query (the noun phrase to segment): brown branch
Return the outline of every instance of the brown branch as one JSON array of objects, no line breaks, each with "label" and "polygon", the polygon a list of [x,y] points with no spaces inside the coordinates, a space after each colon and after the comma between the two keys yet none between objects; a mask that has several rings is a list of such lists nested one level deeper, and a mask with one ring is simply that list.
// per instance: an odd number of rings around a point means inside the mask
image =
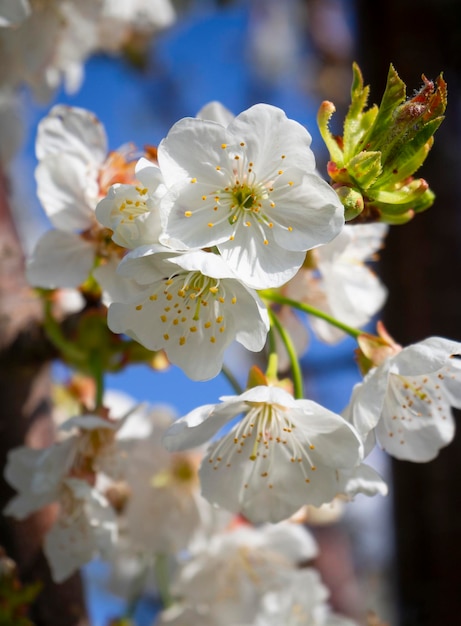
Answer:
[{"label": "brown branch", "polygon": [[[27,284],[24,275],[24,256],[9,207],[6,180],[0,171],[0,408],[0,466],[4,468],[8,452],[11,448],[26,444],[35,448],[45,447],[53,441],[54,435],[50,398],[51,382],[49,367],[53,352],[41,329],[42,304]],[[32,608],[31,618],[37,626],[84,626],[87,622],[81,578],[76,574],[60,585],[52,582],[48,565],[41,549],[43,538],[54,519],[54,511],[51,506],[20,522],[0,514],[0,540],[9,556],[17,562],[20,577],[24,583],[40,580],[43,584],[43,589]],[[4,479],[3,472],[0,478],[0,506],[2,510],[14,492]]]}]

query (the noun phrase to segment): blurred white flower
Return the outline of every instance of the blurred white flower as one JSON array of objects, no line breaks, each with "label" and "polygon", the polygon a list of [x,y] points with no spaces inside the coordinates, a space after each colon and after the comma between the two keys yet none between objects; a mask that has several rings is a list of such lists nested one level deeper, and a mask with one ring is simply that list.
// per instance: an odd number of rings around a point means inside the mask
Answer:
[{"label": "blurred white flower", "polygon": [[[341,232],[333,241],[317,248],[310,253],[310,265],[301,268],[294,278],[284,288],[285,295],[313,306],[348,325],[359,328],[368,323],[372,316],[381,309],[387,296],[387,290],[365,262],[370,261],[383,244],[383,240],[388,230],[387,224],[346,225]],[[309,316],[311,327],[319,338],[329,343],[337,342],[344,337],[344,332],[318,317]]]},{"label": "blurred white flower", "polygon": [[217,626],[228,626],[232,624],[252,624],[260,609],[264,597],[269,591],[282,590],[290,580],[298,563],[314,558],[317,553],[317,547],[308,530],[296,524],[284,523],[278,525],[253,528],[246,525],[229,532],[224,532],[212,537],[207,546],[195,554],[182,566],[173,582],[172,591],[181,601],[179,607],[160,616],[157,626],[167,624],[197,626],[201,624]]},{"label": "blurred white flower", "polygon": [[59,511],[58,518],[44,538],[44,552],[50,564],[53,580],[59,583],[65,580],[74,572],[97,555],[106,557],[113,548],[117,537],[117,523],[115,513],[112,508],[104,497],[83,480],[68,478],[61,483],[57,501],[59,505]]}]

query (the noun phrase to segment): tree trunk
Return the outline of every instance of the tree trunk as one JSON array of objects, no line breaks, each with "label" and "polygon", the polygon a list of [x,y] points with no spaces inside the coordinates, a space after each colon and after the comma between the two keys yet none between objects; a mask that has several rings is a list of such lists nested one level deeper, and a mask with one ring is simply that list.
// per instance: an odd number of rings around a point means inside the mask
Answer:
[{"label": "tree trunk", "polygon": [[[461,268],[461,206],[457,184],[461,135],[459,113],[461,100],[459,44],[461,33],[458,2],[446,0],[391,0],[370,2],[363,0],[358,3],[360,52],[357,59],[363,71],[365,82],[372,85],[371,103],[380,101],[390,62],[408,86],[408,96],[421,85],[421,73],[433,79],[442,71],[448,84],[449,100],[446,118],[436,135],[434,147],[419,175],[426,178],[436,194],[435,206],[405,226],[392,228],[382,258],[382,275],[391,292],[384,319],[388,330],[399,343],[408,344],[432,335],[440,335],[461,341],[461,290],[459,284]],[[460,575],[461,551],[461,491],[458,484],[461,471],[461,437],[459,432],[454,440],[432,463],[420,464],[395,461],[393,465],[396,550],[396,580],[401,626],[438,626],[458,623],[461,615]]]},{"label": "tree trunk", "polygon": [[[25,281],[23,255],[8,204],[7,182],[0,171],[0,412],[0,466],[4,469],[8,452],[12,448],[25,444],[35,448],[41,448],[50,444],[54,437],[50,395],[51,381],[49,368],[52,351],[42,333],[40,324],[41,304]],[[40,580],[44,587],[32,608],[31,618],[36,626],[82,626],[87,625],[82,586],[80,576],[74,576],[59,586],[52,582],[48,565],[41,549],[43,538],[54,519],[54,508],[48,507],[23,521],[19,521],[0,515],[0,541],[8,555],[17,563],[20,577],[23,583]],[[2,510],[15,492],[5,481],[2,473],[0,480],[0,506]]]}]

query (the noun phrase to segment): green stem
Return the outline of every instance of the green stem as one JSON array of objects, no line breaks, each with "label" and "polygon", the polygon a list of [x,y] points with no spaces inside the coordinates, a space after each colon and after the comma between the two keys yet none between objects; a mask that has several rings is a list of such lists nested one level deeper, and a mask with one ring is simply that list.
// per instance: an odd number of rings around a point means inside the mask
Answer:
[{"label": "green stem", "polygon": [[105,385],[104,370],[101,361],[99,353],[100,352],[94,351],[90,355],[90,366],[92,375],[95,382],[95,408],[97,409],[103,407],[103,401]]},{"label": "green stem", "polygon": [[85,354],[72,343],[66,339],[62,332],[61,326],[57,323],[52,314],[51,307],[51,302],[47,299],[45,299],[43,327],[47,336],[55,347],[58,349],[64,359],[68,361],[72,364],[76,364],[84,362]]},{"label": "green stem", "polygon": [[221,372],[225,377],[237,395],[241,395],[243,392],[243,390],[240,384],[235,377],[231,371],[223,364],[221,371]]},{"label": "green stem", "polygon": [[294,388],[294,397],[301,400],[304,396],[303,387],[303,380],[302,371],[300,365],[292,339],[275,314],[270,308],[269,313],[271,322],[278,332],[287,351],[290,362],[291,369]]},{"label": "green stem", "polygon": [[324,320],[333,326],[343,331],[352,337],[357,338],[364,333],[362,330],[354,328],[343,323],[324,312],[310,305],[286,297],[278,293],[268,290],[264,291],[260,291],[259,295],[263,298],[272,302],[284,305],[290,306],[310,315],[317,317]]},{"label": "green stem", "polygon": [[169,608],[173,603],[173,599],[170,592],[169,583],[169,571],[168,554],[157,554],[155,561],[155,577],[159,593],[164,609]]}]

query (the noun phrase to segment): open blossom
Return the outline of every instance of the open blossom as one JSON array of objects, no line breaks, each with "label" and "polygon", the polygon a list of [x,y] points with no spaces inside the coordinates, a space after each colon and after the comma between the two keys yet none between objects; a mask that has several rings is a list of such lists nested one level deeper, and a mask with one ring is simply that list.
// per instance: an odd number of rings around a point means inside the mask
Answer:
[{"label": "open blossom", "polygon": [[444,338],[432,337],[402,349],[396,348],[395,353],[369,372],[363,381],[354,391],[350,407],[353,425],[364,436],[371,435],[373,430],[379,443],[383,449],[396,458],[422,462],[435,458],[441,448],[451,442],[456,429],[450,406],[461,408],[461,361],[454,357],[461,354],[461,344]]},{"label": "open blossom", "polygon": [[160,232],[160,218],[158,210],[159,201],[165,190],[159,168],[145,158],[141,158],[136,165],[135,174],[139,184],[123,184],[117,183],[110,187],[107,196],[100,201],[96,208],[96,218],[105,226],[113,231],[112,238],[114,242],[123,247],[130,249],[143,245],[157,243]]},{"label": "open blossom", "polygon": [[98,472],[102,472],[117,481],[124,473],[126,460],[117,445],[115,438],[118,430],[124,424],[124,419],[113,421],[94,415],[85,415],[70,418],[60,428],[73,434],[47,448],[38,450],[24,446],[13,449],[9,452],[4,478],[19,492],[6,506],[4,513],[21,520],[48,504],[57,503],[59,507],[57,519],[45,537],[45,552],[50,562],[54,580],[60,582],[97,553],[106,554],[115,539],[117,528],[115,513],[106,498],[93,487]]},{"label": "open blossom", "polygon": [[260,351],[264,346],[269,326],[267,311],[256,293],[241,283],[219,255],[202,251],[193,251],[178,255],[162,246],[158,245],[138,248],[126,256],[120,264],[120,271],[145,287],[141,293],[127,302],[115,302],[109,307],[108,324],[113,332],[127,334],[149,349],[154,350],[164,349],[170,361],[180,367],[192,380],[204,380],[215,376],[221,371],[224,350],[235,339],[250,351]]},{"label": "open blossom", "polygon": [[355,622],[333,613],[326,601],[329,594],[328,590],[323,584],[317,571],[312,568],[308,568],[293,572],[290,580],[283,589],[267,593],[263,600],[262,609],[251,626],[358,626]]},{"label": "open blossom", "polygon": [[80,108],[57,105],[39,124],[36,145],[36,152],[39,163],[36,170],[37,192],[46,213],[55,229],[47,232],[40,238],[28,262],[27,269],[27,280],[34,286],[49,288],[77,287],[87,279],[93,268],[97,257],[104,260],[94,272],[94,276],[104,285],[106,280],[112,287],[114,271],[108,273],[107,269],[115,267],[113,260],[118,261],[124,252],[110,240],[110,233],[97,222],[95,214],[96,204],[114,181],[129,182],[135,180],[134,163],[125,160],[131,156],[127,148],[126,154],[116,152],[108,154],[106,133],[100,121],[90,112]]},{"label": "open blossom", "polygon": [[[130,460],[124,477],[130,491],[123,512],[123,518],[126,522],[126,535],[132,551],[142,551],[145,555],[172,554],[187,547],[194,536],[200,528],[209,505],[199,494],[198,468],[201,454],[197,451],[183,452],[172,454],[165,450],[161,443],[164,432],[173,423],[173,415],[168,409],[159,407],[144,412],[130,419],[129,426],[132,438],[125,428],[122,444],[127,452]],[[146,435],[141,437],[139,433],[147,429]]]},{"label": "open blossom", "polygon": [[[308,267],[302,267],[296,275],[284,288],[284,293],[288,296],[316,307],[344,323],[354,327],[362,327],[382,308],[388,292],[379,279],[366,264],[382,246],[383,239],[387,231],[387,224],[370,224],[346,225],[338,236],[332,241],[311,251]],[[330,343],[338,341],[344,337],[343,332],[317,317],[310,316],[310,323],[315,333],[323,340]]]},{"label": "open blossom", "polygon": [[59,514],[55,522],[44,538],[44,552],[50,564],[54,581],[59,583],[63,581],[96,555],[107,556],[112,549],[117,537],[117,523],[115,513],[107,500],[84,480],[73,478],[67,478],[62,481],[56,501],[59,505]]},{"label": "open blossom", "polygon": [[85,62],[90,55],[101,50],[115,53],[120,51],[135,37],[145,45],[152,34],[170,25],[175,20],[175,13],[170,0],[77,0],[51,0],[30,2],[26,0],[1,0],[0,5],[0,48],[2,52],[2,66],[0,70],[0,85],[7,84],[14,88],[24,83],[30,85],[41,100],[49,99],[55,89],[63,82],[68,93],[77,91],[83,80]]},{"label": "open blossom", "polygon": [[294,275],[301,265],[307,250],[333,239],[344,225],[343,209],[335,192],[315,171],[315,159],[310,147],[311,137],[304,127],[286,117],[283,111],[270,105],[258,104],[237,116],[227,126],[208,119],[186,118],[176,123],[158,148],[158,160],[168,191],[161,204],[164,233],[160,241],[177,247],[200,248],[216,246],[225,260],[247,285],[257,289],[281,285]]},{"label": "open blossom", "polygon": [[298,564],[317,556],[317,547],[312,537],[306,529],[296,524],[283,523],[273,526],[264,526],[257,528],[243,525],[230,532],[223,532],[214,536],[182,566],[173,582],[172,590],[181,600],[180,606],[161,615],[157,625],[172,624],[179,626],[223,626],[243,624],[251,624],[259,612],[265,595],[270,591],[281,590],[290,582]]},{"label": "open blossom", "polygon": [[211,502],[233,512],[240,513],[255,523],[266,521],[276,522],[285,519],[307,504],[318,506],[333,499],[338,493],[337,470],[354,468],[361,462],[362,444],[357,433],[343,418],[308,400],[296,400],[281,388],[260,386],[249,389],[239,396],[222,397],[222,404],[199,407],[173,424],[165,436],[164,443],[169,450],[176,450],[198,445],[213,437],[229,422],[243,412],[244,418],[229,432],[211,444],[205,455],[199,472],[203,495]]}]

